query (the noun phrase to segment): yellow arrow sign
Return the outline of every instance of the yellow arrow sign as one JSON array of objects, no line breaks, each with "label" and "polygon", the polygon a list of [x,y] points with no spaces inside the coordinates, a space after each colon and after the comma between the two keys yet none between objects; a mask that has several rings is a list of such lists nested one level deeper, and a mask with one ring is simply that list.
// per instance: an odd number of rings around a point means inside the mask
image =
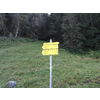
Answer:
[{"label": "yellow arrow sign", "polygon": [[58,46],[59,42],[53,42],[49,43],[44,43],[42,47],[44,49],[51,49],[58,48]]},{"label": "yellow arrow sign", "polygon": [[46,50],[43,50],[42,53],[44,55],[58,55],[58,49],[50,49]]},{"label": "yellow arrow sign", "polygon": [[45,49],[53,49],[58,48],[58,45],[46,44],[48,45],[43,45],[42,48]]}]

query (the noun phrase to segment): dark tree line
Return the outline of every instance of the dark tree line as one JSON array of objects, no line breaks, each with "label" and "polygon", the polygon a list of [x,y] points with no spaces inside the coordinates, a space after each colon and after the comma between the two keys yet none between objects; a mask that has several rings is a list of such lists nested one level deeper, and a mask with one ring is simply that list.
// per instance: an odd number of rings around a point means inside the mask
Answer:
[{"label": "dark tree line", "polygon": [[48,28],[46,33],[51,34],[50,36],[52,36],[49,38],[55,38],[53,39],[57,41],[61,41],[59,42],[62,43],[63,48],[68,49],[74,51],[80,51],[78,52],[83,51],[89,51],[90,49],[95,50],[100,50],[100,14],[98,13],[59,13],[55,14],[51,14],[51,18],[50,18],[51,20],[49,24],[48,23],[49,31]]},{"label": "dark tree line", "polygon": [[46,21],[47,14],[41,13],[4,13],[2,14],[1,12],[0,17],[0,36],[4,36],[15,37],[19,36],[28,37],[38,37],[40,28],[41,28],[41,26],[45,25]]},{"label": "dark tree line", "polygon": [[82,50],[80,51],[85,51],[91,49],[95,50],[99,50],[100,48],[100,14],[98,13],[52,13],[49,17],[47,13],[1,13],[0,16],[0,36],[4,36],[15,37],[15,38],[18,36],[23,37],[36,38],[42,40],[48,40],[52,37],[53,41],[59,41],[63,48],[75,51]]}]

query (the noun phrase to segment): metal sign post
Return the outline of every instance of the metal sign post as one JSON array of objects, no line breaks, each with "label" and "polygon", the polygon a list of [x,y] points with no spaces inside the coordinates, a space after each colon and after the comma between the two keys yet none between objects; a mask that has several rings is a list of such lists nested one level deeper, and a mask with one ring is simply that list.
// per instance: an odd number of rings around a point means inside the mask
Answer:
[{"label": "metal sign post", "polygon": [[[52,88],[52,55],[50,55],[50,88]],[[52,39],[50,39],[50,44],[52,41]]]},{"label": "metal sign post", "polygon": [[52,55],[58,55],[58,46],[59,42],[52,42],[52,40],[51,38],[49,43],[43,43],[42,49],[43,47],[42,55],[50,55],[50,88],[52,88]]}]

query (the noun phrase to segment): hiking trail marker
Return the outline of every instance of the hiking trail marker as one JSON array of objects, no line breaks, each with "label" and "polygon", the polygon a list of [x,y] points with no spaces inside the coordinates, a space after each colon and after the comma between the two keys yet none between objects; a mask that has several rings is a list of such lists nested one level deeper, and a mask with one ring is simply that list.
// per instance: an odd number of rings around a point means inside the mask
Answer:
[{"label": "hiking trail marker", "polygon": [[50,88],[52,88],[52,55],[58,55],[58,46],[59,42],[52,42],[52,39],[50,39],[50,43],[43,43],[42,49],[43,48],[42,54],[45,55],[50,55]]}]

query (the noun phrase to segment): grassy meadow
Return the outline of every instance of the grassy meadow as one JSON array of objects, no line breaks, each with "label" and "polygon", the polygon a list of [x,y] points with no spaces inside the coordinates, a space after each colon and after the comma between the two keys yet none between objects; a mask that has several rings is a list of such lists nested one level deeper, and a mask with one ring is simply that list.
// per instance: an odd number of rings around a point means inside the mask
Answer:
[{"label": "grassy meadow", "polygon": [[[50,56],[44,56],[41,54],[44,41],[39,41],[30,39],[22,38],[13,39],[7,38],[0,38],[0,87],[3,88],[7,88],[9,87],[5,84],[9,81],[15,80],[18,84],[14,87],[18,88],[49,88],[50,70]],[[77,54],[73,54],[63,49],[59,48],[59,55],[56,55],[52,56],[53,65],[52,72],[52,87],[55,88],[100,88],[100,59],[98,55],[100,55],[100,52],[94,51],[92,51],[88,54],[81,55]]]}]

